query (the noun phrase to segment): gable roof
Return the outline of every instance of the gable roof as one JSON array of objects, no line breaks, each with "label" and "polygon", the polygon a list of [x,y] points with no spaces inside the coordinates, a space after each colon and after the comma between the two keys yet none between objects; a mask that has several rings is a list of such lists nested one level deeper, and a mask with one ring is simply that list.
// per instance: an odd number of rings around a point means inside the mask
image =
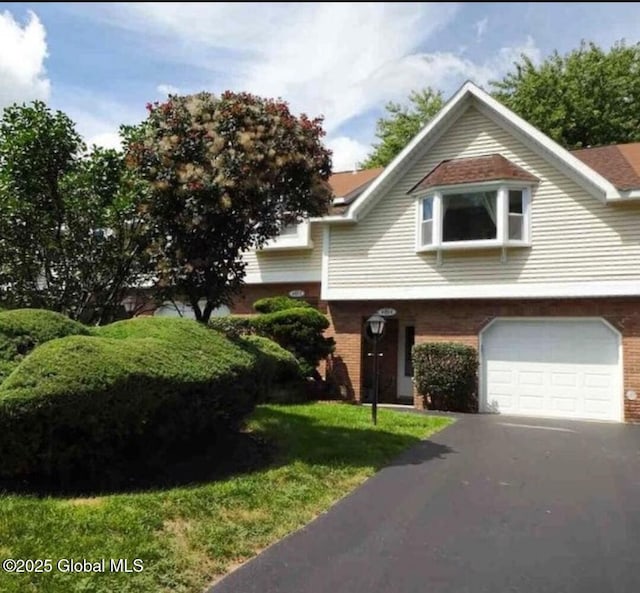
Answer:
[{"label": "gable roof", "polygon": [[572,154],[613,183],[617,189],[624,191],[640,189],[640,142],[637,143],[623,144],[587,148],[572,151]]},{"label": "gable roof", "polygon": [[563,172],[596,198],[603,202],[631,197],[640,197],[640,191],[635,191],[622,193],[611,181],[503,105],[473,83],[467,81],[433,118],[353,202],[347,212],[341,216],[328,216],[325,220],[329,222],[355,222],[364,215],[380,196],[384,194],[384,190],[411,159],[414,154],[437,140],[450,124],[472,104],[484,114],[508,128],[526,145],[557,165]]},{"label": "gable roof", "polygon": [[351,204],[373,181],[383,170],[383,167],[340,172],[332,174],[328,181],[330,186],[333,191],[335,198],[329,209],[329,215],[341,215],[345,213]]},{"label": "gable roof", "polygon": [[485,156],[455,159],[442,161],[423,178],[409,193],[439,186],[502,180],[515,180],[536,183],[539,179],[519,166],[499,154],[493,154]]},{"label": "gable roof", "polygon": [[332,174],[328,181],[331,188],[337,198],[344,198],[348,196],[368,182],[372,181],[376,177],[382,172],[383,167],[376,168],[337,172]]}]

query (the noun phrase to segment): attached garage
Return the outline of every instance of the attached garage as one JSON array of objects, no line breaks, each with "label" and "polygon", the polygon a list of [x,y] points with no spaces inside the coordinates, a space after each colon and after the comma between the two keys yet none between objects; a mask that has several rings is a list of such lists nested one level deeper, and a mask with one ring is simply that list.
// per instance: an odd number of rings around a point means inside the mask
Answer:
[{"label": "attached garage", "polygon": [[613,327],[601,318],[563,319],[544,318],[536,319],[513,319],[504,318],[494,320],[480,334],[481,373],[480,382],[480,411],[514,415],[621,421],[623,417],[621,336]]}]

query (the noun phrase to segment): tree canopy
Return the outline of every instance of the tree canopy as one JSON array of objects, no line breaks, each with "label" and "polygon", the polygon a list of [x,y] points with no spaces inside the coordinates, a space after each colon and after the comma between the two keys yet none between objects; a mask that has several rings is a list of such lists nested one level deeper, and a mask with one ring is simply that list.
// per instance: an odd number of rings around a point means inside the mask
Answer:
[{"label": "tree canopy", "polygon": [[640,44],[628,46],[621,41],[607,51],[592,43],[583,42],[580,47],[563,56],[556,52],[537,66],[528,57],[522,56],[511,71],[500,81],[492,83],[495,97],[523,118],[566,148],[573,148],[640,141]]},{"label": "tree canopy", "polygon": [[136,209],[142,190],[124,166],[123,156],[115,151],[95,148],[89,153],[70,119],[61,111],[53,112],[41,101],[27,105],[15,105],[5,109],[0,120],[0,304],[11,307],[40,307],[62,312],[85,321],[108,320],[118,306],[128,285],[135,284],[143,267],[137,236]]},{"label": "tree canopy", "polygon": [[373,145],[373,150],[362,164],[363,168],[373,168],[387,165],[395,158],[410,141],[438,112],[444,104],[442,93],[428,87],[419,91],[412,91],[408,99],[408,104],[402,104],[394,102],[387,103],[385,107],[386,115],[378,119],[376,126],[376,138],[380,141]]},{"label": "tree canopy", "polygon": [[[582,42],[579,48],[562,55],[556,51],[540,64],[536,64],[523,54],[502,80],[490,82],[495,98],[567,149],[640,141],[640,44],[628,45],[621,41],[606,50],[591,42]],[[385,107],[386,114],[377,121],[376,137],[379,141],[362,165],[367,168],[387,165],[443,106],[442,94],[429,87],[419,91],[413,91],[405,104],[390,102]]]},{"label": "tree canopy", "polygon": [[226,92],[219,96],[204,92],[188,96],[171,96],[165,103],[148,104],[149,116],[127,143],[127,161],[132,169],[150,184],[149,196],[143,206],[143,214],[149,233],[149,252],[157,277],[159,294],[168,299],[186,298],[199,321],[207,322],[214,308],[229,303],[242,286],[246,265],[241,254],[252,248],[259,248],[278,234],[285,225],[298,222],[302,216],[318,216],[327,211],[332,195],[327,182],[331,169],[330,153],[322,144],[322,120],[292,115],[284,101],[261,98],[247,93]]}]

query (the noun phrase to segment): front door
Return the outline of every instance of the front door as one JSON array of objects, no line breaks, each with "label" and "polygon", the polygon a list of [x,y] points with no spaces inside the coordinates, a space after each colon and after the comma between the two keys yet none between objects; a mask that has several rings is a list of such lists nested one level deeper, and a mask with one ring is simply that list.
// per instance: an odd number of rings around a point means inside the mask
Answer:
[{"label": "front door", "polygon": [[[397,364],[398,334],[398,320],[387,318],[383,336],[378,343],[378,375],[379,379],[378,394],[378,402],[396,403],[397,391]],[[361,380],[362,390],[362,401],[371,402],[373,398],[374,380],[374,366],[373,362],[374,344],[366,335],[366,318],[363,318],[362,331],[362,362],[361,366],[362,372]]]},{"label": "front door", "polygon": [[415,327],[412,322],[400,322],[399,326],[398,343],[397,374],[398,379],[397,382],[397,396],[399,401],[413,400],[413,384],[412,380],[413,374],[413,367],[411,357],[411,353],[415,340]]}]

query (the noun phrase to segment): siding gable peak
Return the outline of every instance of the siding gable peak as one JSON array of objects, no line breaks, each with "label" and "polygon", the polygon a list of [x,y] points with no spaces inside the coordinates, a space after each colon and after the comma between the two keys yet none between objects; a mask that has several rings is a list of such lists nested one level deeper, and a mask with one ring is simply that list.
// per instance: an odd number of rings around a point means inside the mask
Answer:
[{"label": "siding gable peak", "polygon": [[471,105],[498,125],[506,129],[521,142],[554,164],[595,198],[604,203],[610,200],[617,200],[622,197],[619,191],[612,183],[540,131],[503,105],[475,84],[468,80],[452,97],[441,110],[409,143],[359,197],[353,202],[346,215],[340,218],[345,222],[355,222],[364,217],[391,185],[396,182],[418,154],[422,153],[437,141],[448,128],[464,114]]}]

